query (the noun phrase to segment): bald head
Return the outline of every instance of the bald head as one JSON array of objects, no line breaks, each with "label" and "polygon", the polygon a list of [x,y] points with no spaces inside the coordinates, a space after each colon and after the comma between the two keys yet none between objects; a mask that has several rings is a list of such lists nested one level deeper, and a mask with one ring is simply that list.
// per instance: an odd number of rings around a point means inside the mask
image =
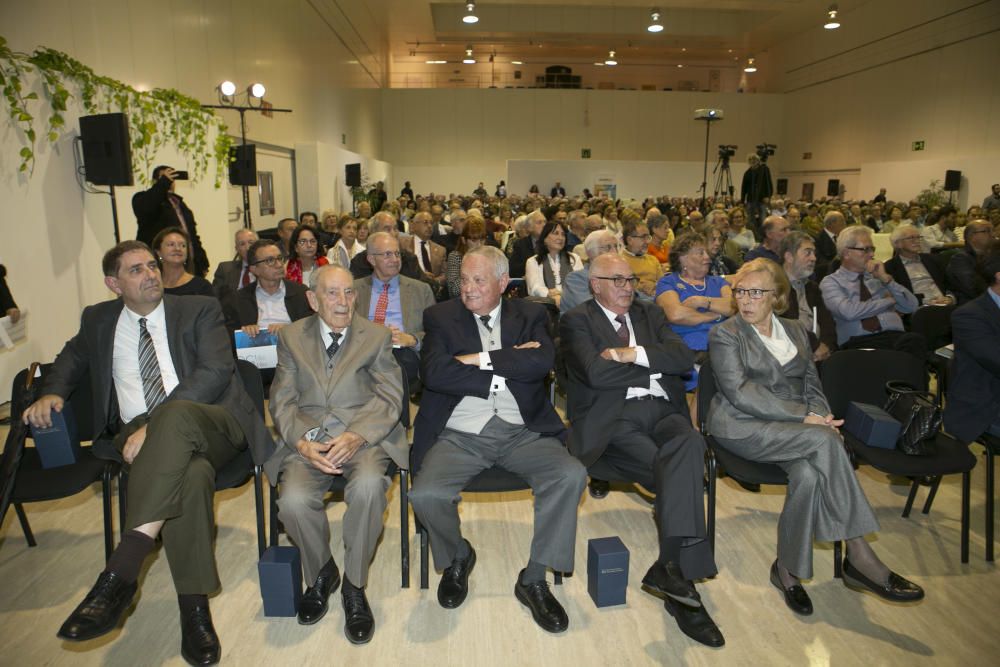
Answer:
[{"label": "bald head", "polygon": [[[590,287],[596,301],[605,308],[617,314],[624,314],[628,312],[633,300],[636,280],[634,273],[626,260],[619,255],[610,253],[597,256],[592,260],[590,270]],[[621,286],[616,285],[620,282]]]}]

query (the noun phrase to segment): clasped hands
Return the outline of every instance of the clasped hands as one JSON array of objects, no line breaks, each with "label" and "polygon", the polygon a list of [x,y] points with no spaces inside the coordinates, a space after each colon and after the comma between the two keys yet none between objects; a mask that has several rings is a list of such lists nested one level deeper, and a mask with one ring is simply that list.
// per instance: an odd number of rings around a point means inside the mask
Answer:
[{"label": "clasped hands", "polygon": [[621,363],[635,363],[636,359],[636,348],[632,347],[622,347],[618,348],[607,348],[601,352],[600,356],[604,359]]},{"label": "clasped hands", "polygon": [[[463,364],[479,367],[480,361],[479,353],[467,353],[469,354],[458,355],[454,356],[456,360]],[[516,350],[529,349],[541,348],[541,343],[534,341],[529,341],[512,347]]]},{"label": "clasped hands", "polygon": [[312,441],[300,438],[296,444],[296,448],[300,455],[314,467],[324,473],[334,475],[343,474],[343,467],[366,442],[360,435],[348,431],[337,436],[320,441]]}]

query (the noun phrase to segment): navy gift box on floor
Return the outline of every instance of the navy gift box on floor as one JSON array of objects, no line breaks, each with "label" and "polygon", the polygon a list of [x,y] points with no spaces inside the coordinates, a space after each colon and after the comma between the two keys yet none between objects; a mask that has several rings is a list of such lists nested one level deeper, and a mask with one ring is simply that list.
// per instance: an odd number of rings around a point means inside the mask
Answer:
[{"label": "navy gift box on floor", "polygon": [[298,606],[302,593],[302,576],[299,552],[296,547],[286,546],[273,546],[266,549],[258,564],[261,591],[265,616],[291,617],[296,615]]},{"label": "navy gift box on floor", "polygon": [[629,569],[629,552],[618,536],[612,537],[589,539],[588,544],[587,572],[588,576],[588,592],[598,607],[625,604]]},{"label": "navy gift box on floor", "polygon": [[894,449],[900,434],[901,426],[900,422],[892,417],[881,408],[873,405],[851,401],[848,406],[845,417],[844,429],[853,436],[868,446],[890,449]]}]

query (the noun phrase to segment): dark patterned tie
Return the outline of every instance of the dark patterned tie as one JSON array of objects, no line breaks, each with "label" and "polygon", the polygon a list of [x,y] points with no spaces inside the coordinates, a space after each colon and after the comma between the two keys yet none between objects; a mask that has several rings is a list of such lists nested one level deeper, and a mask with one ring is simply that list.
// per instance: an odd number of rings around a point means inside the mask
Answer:
[{"label": "dark patterned tie", "polygon": [[617,335],[622,344],[627,347],[630,342],[630,335],[625,316],[621,314],[615,316],[615,320],[620,324],[617,330]]},{"label": "dark patterned tie", "polygon": [[430,273],[432,269],[431,268],[431,262],[428,250],[426,241],[421,241],[421,255],[423,263],[423,267],[425,272]]},{"label": "dark patterned tie", "polygon": [[[861,324],[864,329],[869,332],[874,333],[878,332],[882,330],[878,317],[874,316],[870,316],[862,319]],[[864,280],[864,273],[859,278],[859,289],[860,301],[864,302],[870,300],[872,296]]]},{"label": "dark patterned tie", "polygon": [[490,321],[490,315],[483,315],[478,317],[488,332],[492,333],[493,330],[489,323]]},{"label": "dark patterned tie", "polygon": [[140,376],[142,380],[144,398],[147,409],[147,413],[151,413],[166,397],[161,372],[152,338],[146,326],[147,318],[139,318],[140,327],[138,351]]},{"label": "dark patterned tie", "polygon": [[329,360],[335,355],[338,350],[340,346],[340,339],[342,335],[341,333],[334,332],[330,332],[331,341],[326,349]]}]

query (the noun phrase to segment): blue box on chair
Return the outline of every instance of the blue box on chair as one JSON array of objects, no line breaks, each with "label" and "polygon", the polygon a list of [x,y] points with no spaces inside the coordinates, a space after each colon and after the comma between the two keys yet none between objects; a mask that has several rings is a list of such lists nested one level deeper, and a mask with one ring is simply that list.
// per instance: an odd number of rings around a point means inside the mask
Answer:
[{"label": "blue box on chair", "polygon": [[50,415],[52,423],[51,427],[31,428],[31,433],[42,468],[46,469],[69,465],[76,463],[82,454],[78,437],[75,419],[70,402],[65,402],[61,412],[51,411]]},{"label": "blue box on chair", "polygon": [[895,449],[901,428],[900,422],[892,417],[881,408],[874,405],[856,402],[850,402],[845,415],[844,430],[866,445],[886,449]]},{"label": "blue box on chair", "polygon": [[296,615],[302,592],[302,575],[299,551],[296,547],[286,546],[271,546],[265,550],[258,564],[261,591],[265,616],[274,617],[290,617]]},{"label": "blue box on chair", "polygon": [[629,552],[618,536],[611,537],[589,539],[588,544],[587,572],[588,576],[588,592],[598,607],[602,607],[625,604],[629,570]]}]

